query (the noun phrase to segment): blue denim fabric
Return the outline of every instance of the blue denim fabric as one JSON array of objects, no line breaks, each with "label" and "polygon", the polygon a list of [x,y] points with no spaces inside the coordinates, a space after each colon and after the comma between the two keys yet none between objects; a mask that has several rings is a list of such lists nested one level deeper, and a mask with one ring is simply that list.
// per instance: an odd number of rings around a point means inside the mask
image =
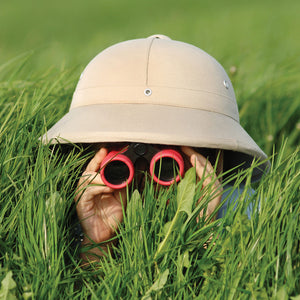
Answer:
[{"label": "blue denim fabric", "polygon": [[[233,187],[229,185],[225,185],[224,187],[224,191],[221,199],[221,203],[224,202],[219,210],[217,215],[217,219],[222,218],[226,213],[229,207],[231,207],[231,203],[235,203],[232,208],[234,210],[236,209],[237,203],[240,196],[244,191],[245,190],[245,186],[241,184],[237,188],[233,190]],[[249,205],[246,212],[249,219],[251,218],[251,216],[253,209],[252,205]],[[247,188],[247,194],[248,194],[250,198],[255,192],[252,188]],[[231,191],[233,193],[230,195]]]}]

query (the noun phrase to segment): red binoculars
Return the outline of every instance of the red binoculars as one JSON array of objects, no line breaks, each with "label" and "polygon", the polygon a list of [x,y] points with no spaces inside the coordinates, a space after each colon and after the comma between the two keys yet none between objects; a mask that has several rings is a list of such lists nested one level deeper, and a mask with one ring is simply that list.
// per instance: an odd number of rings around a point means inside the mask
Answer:
[{"label": "red binoculars", "polygon": [[132,182],[134,175],[134,165],[138,158],[146,159],[150,166],[150,174],[155,182],[164,186],[170,186],[174,181],[178,182],[184,173],[184,162],[182,156],[178,151],[171,149],[158,149],[151,145],[140,143],[132,143],[121,150],[109,152],[102,162],[100,168],[100,175],[105,185],[115,189],[121,189]]}]

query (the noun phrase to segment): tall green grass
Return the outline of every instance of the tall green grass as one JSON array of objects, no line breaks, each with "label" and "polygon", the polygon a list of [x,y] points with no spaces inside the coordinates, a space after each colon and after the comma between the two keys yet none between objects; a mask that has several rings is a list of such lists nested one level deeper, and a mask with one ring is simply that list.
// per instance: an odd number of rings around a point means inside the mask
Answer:
[{"label": "tall green grass", "polygon": [[[269,154],[274,153],[271,170],[256,187],[256,195],[250,199],[245,194],[241,195],[235,211],[231,211],[222,219],[211,223],[197,218],[200,208],[195,205],[202,191],[195,183],[192,170],[176,188],[157,192],[149,182],[142,194],[132,191],[123,223],[119,230],[116,246],[111,254],[89,268],[81,268],[78,259],[78,249],[73,242],[74,213],[73,198],[74,188],[80,175],[81,167],[92,154],[87,155],[80,147],[65,150],[42,146],[38,138],[67,111],[75,84],[78,70],[49,71],[43,74],[32,74],[25,72],[29,65],[23,59],[2,67],[2,77],[0,85],[0,125],[0,170],[1,174],[0,187],[0,299],[55,299],[60,298],[83,299],[187,299],[191,298],[242,299],[286,299],[300,295],[300,241],[299,221],[300,211],[299,190],[300,186],[299,161],[299,134],[297,114],[300,105],[293,101],[293,111],[279,104],[285,96],[283,92],[262,87],[251,92],[251,99],[243,99],[242,112],[246,125],[251,121],[255,128],[249,126],[249,133],[258,136],[265,130],[268,121],[255,115],[249,109],[255,101],[255,109],[270,118],[269,122],[279,119],[273,126],[274,130],[274,150],[269,147]],[[249,202],[260,211],[249,220],[244,214]],[[244,181],[248,185],[251,169],[236,179],[236,184]],[[297,100],[296,89],[291,88],[286,95],[292,101]],[[259,141],[263,147],[268,145],[269,141],[263,134]],[[270,100],[276,103],[268,110]],[[281,143],[282,136],[288,136],[285,142]],[[290,114],[281,115],[285,108]]]}]

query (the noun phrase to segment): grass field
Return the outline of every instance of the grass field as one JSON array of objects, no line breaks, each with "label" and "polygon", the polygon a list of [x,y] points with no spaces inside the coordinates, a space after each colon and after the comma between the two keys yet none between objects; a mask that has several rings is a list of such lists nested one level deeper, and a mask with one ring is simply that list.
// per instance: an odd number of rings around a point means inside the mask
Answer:
[{"label": "grass field", "polygon": [[[260,299],[300,299],[300,162],[299,152],[300,130],[300,34],[300,1],[210,1],[126,1],[40,1],[0,0],[0,252],[0,299]],[[73,190],[80,174],[79,167],[89,158],[82,155],[81,148],[65,153],[41,146],[38,138],[67,112],[79,75],[90,59],[107,46],[126,39],[150,36],[156,32],[196,45],[214,56],[226,68],[235,88],[242,125],[271,158],[272,167],[268,175],[255,185],[256,195],[251,200],[242,195],[235,211],[219,221],[205,224],[204,220],[196,221],[199,210],[195,205],[201,191],[198,187],[194,193],[192,172],[178,186],[157,195],[151,185],[147,185],[143,194],[132,193],[113,257],[107,257],[98,264],[87,269],[79,267],[77,250],[72,241]],[[248,220],[245,216],[245,210],[250,201],[256,208],[260,198],[260,212]],[[237,184],[244,179],[249,186],[250,169],[237,179]],[[206,249],[203,245],[211,235],[213,239]],[[170,223],[176,234],[169,233]]]}]

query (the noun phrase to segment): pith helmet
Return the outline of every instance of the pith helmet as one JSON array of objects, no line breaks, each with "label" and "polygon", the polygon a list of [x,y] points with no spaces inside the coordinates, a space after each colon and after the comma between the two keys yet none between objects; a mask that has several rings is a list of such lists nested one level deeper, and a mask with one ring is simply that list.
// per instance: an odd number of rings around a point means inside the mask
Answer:
[{"label": "pith helmet", "polygon": [[[162,35],[155,35],[150,37],[122,42],[112,46],[99,53],[85,68],[75,90],[69,112],[50,129],[43,137],[43,142],[60,143],[138,142],[224,149],[229,151],[233,166],[242,162],[248,166],[254,158],[261,161],[266,160],[267,156],[240,125],[238,109],[233,87],[229,78],[222,66],[212,57],[202,50],[192,45],[171,39]],[[265,162],[253,172],[253,180],[258,179],[269,163]]]}]

